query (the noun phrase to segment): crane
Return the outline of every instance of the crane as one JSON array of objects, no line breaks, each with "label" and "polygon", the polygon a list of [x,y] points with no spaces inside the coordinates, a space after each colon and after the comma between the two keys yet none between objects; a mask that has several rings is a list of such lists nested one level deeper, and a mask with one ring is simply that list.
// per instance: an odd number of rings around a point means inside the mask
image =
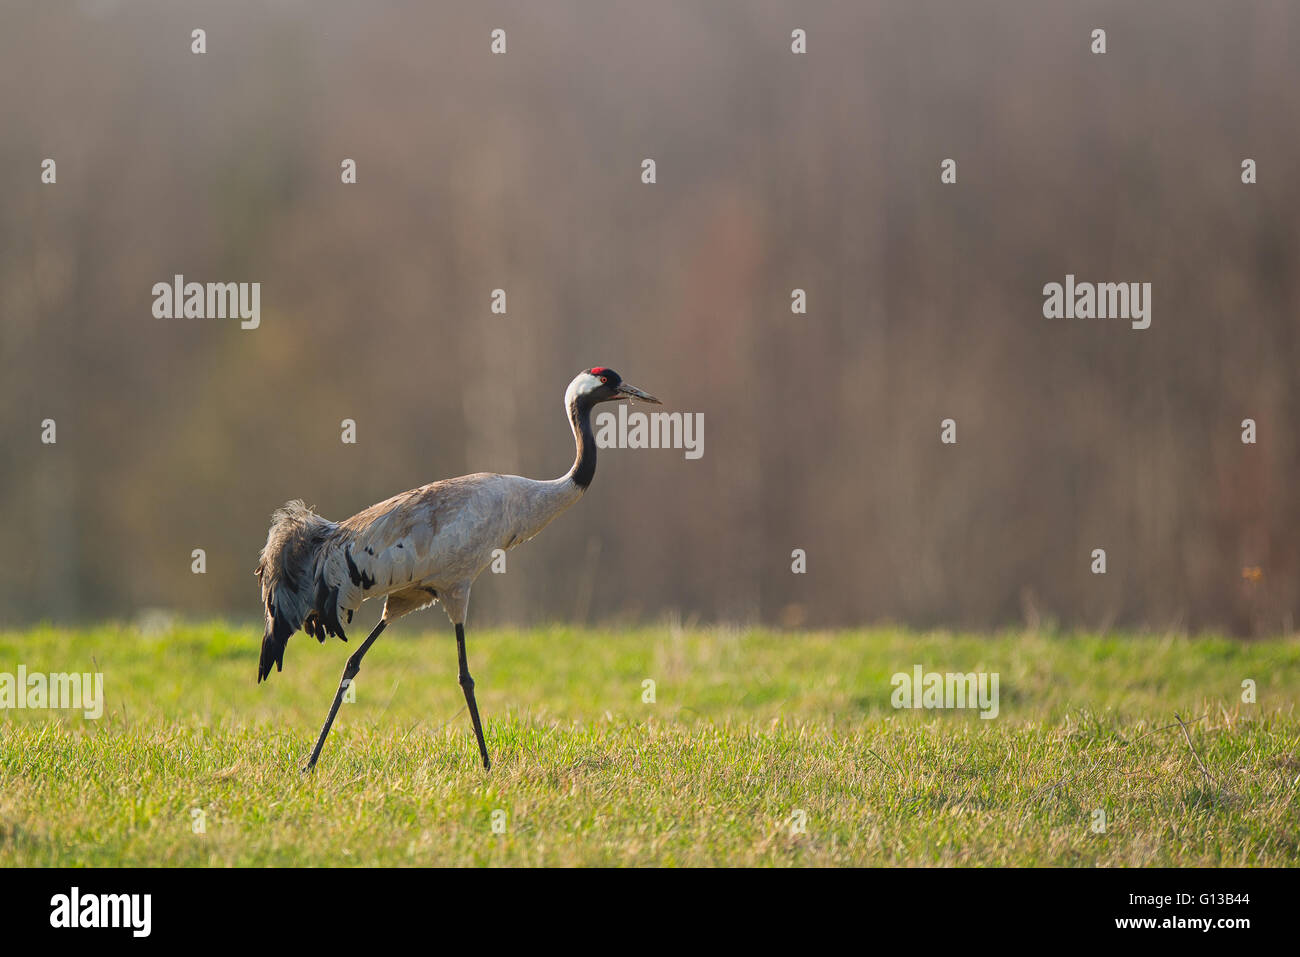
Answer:
[{"label": "crane", "polygon": [[261,588],[266,623],[258,670],[258,684],[269,677],[272,666],[281,671],[286,642],[300,628],[323,644],[328,636],[347,640],[344,629],[364,600],[385,598],[382,617],[366,639],[348,659],[337,691],[304,772],[313,770],[348,687],[358,674],[363,657],[391,621],[440,601],[456,630],[458,674],[485,771],[491,767],[467,662],[464,627],[471,586],[498,548],[508,550],[530,539],[582,497],[595,475],[596,446],[590,421],[591,410],[599,403],[624,399],[661,404],[657,398],[624,382],[612,368],[594,367],[579,373],[567,386],[564,402],[576,445],[574,465],[562,477],[548,481],[491,473],[477,473],[417,487],[374,505],[341,522],[330,522],[296,499],[275,510],[256,572]]}]

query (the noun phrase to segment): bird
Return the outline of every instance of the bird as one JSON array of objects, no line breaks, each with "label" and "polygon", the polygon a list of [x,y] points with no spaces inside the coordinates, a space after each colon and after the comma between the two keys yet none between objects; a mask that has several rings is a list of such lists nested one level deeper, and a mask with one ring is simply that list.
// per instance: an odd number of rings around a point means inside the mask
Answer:
[{"label": "bird", "polygon": [[466,657],[465,624],[471,587],[498,549],[509,550],[530,539],[581,498],[594,478],[597,454],[590,418],[594,406],[624,399],[662,405],[658,398],[623,381],[613,369],[598,366],[579,372],[567,387],[563,401],[576,445],[575,461],[566,474],[554,480],[536,480],[514,475],[477,473],[435,482],[390,497],[340,522],[330,522],[296,499],[273,512],[267,538],[256,569],[266,619],[258,670],[258,684],[269,678],[273,666],[281,672],[287,640],[300,629],[324,643],[328,635],[347,641],[345,627],[365,600],[384,598],[380,621],[347,661],[335,697],[303,773],[314,770],[345,693],[359,671],[363,657],[390,622],[440,601],[456,632],[459,678],[485,772],[492,769]]}]

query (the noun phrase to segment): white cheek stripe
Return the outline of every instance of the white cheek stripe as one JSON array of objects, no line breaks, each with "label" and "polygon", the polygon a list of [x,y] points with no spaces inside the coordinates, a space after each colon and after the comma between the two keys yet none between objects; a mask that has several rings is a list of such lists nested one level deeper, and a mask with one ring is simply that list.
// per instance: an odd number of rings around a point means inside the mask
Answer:
[{"label": "white cheek stripe", "polygon": [[599,378],[584,370],[575,377],[566,391],[565,398],[566,409],[570,407],[578,396],[589,394],[601,385]]}]

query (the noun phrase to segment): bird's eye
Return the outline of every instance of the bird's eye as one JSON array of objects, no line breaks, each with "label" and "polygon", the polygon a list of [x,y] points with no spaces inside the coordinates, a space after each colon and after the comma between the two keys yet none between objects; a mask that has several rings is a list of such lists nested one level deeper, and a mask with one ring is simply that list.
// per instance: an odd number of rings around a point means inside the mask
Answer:
[{"label": "bird's eye", "polygon": [[605,376],[600,376],[600,380],[602,384],[607,384],[608,380],[609,379]]}]

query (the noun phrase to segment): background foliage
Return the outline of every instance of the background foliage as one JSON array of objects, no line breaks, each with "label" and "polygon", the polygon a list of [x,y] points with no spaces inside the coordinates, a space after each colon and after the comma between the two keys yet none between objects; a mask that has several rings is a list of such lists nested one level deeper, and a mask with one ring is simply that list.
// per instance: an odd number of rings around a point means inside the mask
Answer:
[{"label": "background foliage", "polygon": [[[887,619],[980,627],[1040,616],[1083,625],[1186,625],[1244,633],[1290,628],[1300,599],[1298,395],[1300,7],[1282,2],[1083,3],[1048,12],[1035,3],[787,4],[732,2],[648,4],[6,3],[0,11],[0,575],[2,618],[129,616],[158,605],[190,613],[256,613],[255,559],[272,508],[299,495],[334,519],[416,484],[477,469],[558,476],[572,458],[560,394],[578,369],[601,363],[706,421],[704,458],[686,462],[678,451],[606,452],[588,499],[476,589],[475,620],[644,618],[671,607],[687,618],[821,624]],[[1070,273],[1087,280],[1153,282],[1153,326],[1139,333],[1116,321],[1044,320],[1041,287]],[[195,281],[261,281],[262,326],[152,318],[150,286],[178,272]],[[808,289],[809,316],[789,314],[791,288]],[[1091,548],[1108,549],[1109,575],[1088,573]],[[958,420],[958,446],[939,445],[941,418]],[[509,54],[488,54],[491,28],[507,29]],[[940,186],[939,162],[958,159],[959,184]],[[809,574],[790,575],[791,548],[808,549]],[[38,444],[42,418],[58,420],[58,445]],[[507,289],[509,316],[488,312],[494,287]],[[1259,162],[1259,185],[1240,184],[1242,158]],[[1259,445],[1239,442],[1242,418],[1258,420]],[[1108,54],[1088,52],[1093,27],[1108,29]],[[793,27],[808,30],[809,54],[789,53]],[[643,157],[658,160],[658,184],[638,182]],[[44,157],[58,160],[58,185],[38,182]],[[339,443],[341,419],[358,421],[358,445]],[[193,27],[208,30],[208,54],[190,54]],[[359,183],[338,182],[344,157],[358,161]],[[207,575],[189,572],[194,547],[207,549]]]}]

